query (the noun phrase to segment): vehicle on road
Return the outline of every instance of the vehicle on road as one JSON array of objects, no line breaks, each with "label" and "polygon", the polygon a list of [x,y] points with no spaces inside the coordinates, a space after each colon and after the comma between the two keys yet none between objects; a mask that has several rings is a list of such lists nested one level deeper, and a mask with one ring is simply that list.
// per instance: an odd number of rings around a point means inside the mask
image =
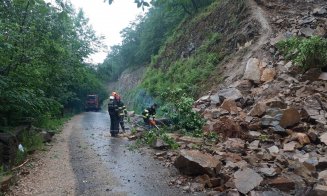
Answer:
[{"label": "vehicle on road", "polygon": [[91,94],[93,95],[87,95],[85,107],[85,111],[99,111],[100,109],[99,96],[95,94]]}]

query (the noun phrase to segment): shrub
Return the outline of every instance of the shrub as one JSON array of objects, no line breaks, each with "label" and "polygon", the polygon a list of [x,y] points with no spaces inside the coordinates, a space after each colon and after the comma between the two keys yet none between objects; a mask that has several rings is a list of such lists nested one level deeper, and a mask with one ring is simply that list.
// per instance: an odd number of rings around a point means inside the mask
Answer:
[{"label": "shrub", "polygon": [[277,47],[280,51],[285,57],[286,59],[294,61],[298,65],[306,69],[316,67],[321,68],[327,65],[327,39],[316,36],[309,38],[303,38],[293,37],[287,40],[278,42]]},{"label": "shrub", "polygon": [[171,103],[165,108],[167,113],[172,120],[173,120],[175,124],[177,129],[184,130],[187,132],[192,132],[197,133],[202,132],[202,128],[204,124],[204,121],[199,114],[192,109],[192,104],[193,106],[194,100],[191,98],[186,96],[186,95],[181,88],[172,89],[168,88],[166,92],[162,93],[162,95],[161,95],[164,99],[166,101]]}]

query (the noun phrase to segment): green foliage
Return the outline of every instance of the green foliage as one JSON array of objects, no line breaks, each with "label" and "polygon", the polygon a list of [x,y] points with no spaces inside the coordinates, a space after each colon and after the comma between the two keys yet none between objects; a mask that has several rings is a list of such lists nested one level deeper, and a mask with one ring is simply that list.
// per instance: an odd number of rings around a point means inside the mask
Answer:
[{"label": "green foliage", "polygon": [[154,68],[150,68],[147,72],[145,77],[141,85],[150,91],[149,92],[155,96],[160,96],[161,93],[167,91],[168,88],[178,88],[182,89],[184,93],[186,93],[190,96],[196,96],[201,90],[198,86],[193,84],[199,84],[207,80],[218,63],[220,59],[219,55],[215,53],[205,52],[205,49],[201,47],[197,53],[197,54],[185,59],[180,59],[171,64],[167,70]]},{"label": "green foliage", "polygon": [[15,161],[15,165],[21,164],[26,158],[27,154],[28,153],[24,152],[18,150],[16,154]]},{"label": "green foliage", "polygon": [[211,142],[214,143],[218,141],[219,137],[219,135],[215,132],[209,132],[205,134],[204,135],[204,136],[207,142]]},{"label": "green foliage", "polygon": [[140,66],[150,63],[152,56],[157,54],[160,47],[179,23],[185,16],[185,15],[179,12],[169,11],[165,10],[165,8],[161,6],[156,6],[150,8],[145,17],[140,17],[128,27],[121,31],[123,39],[121,44],[111,47],[111,50],[107,57],[102,64],[99,65],[98,70],[99,78],[106,81],[115,81],[125,69],[134,67],[136,69]]},{"label": "green foliage", "polygon": [[138,144],[134,147],[139,147],[143,145],[150,145],[150,146],[158,139],[160,139],[167,144],[170,149],[177,149],[179,146],[174,139],[171,138],[167,135],[165,130],[163,129],[158,130],[156,129],[152,129],[150,130],[145,132],[142,137],[138,142],[135,143]]},{"label": "green foliage", "polygon": [[293,61],[298,65],[306,69],[313,67],[323,67],[327,65],[327,39],[315,36],[309,38],[305,38],[293,37],[287,40],[277,43],[277,47],[286,58]]},{"label": "green foliage", "polygon": [[201,133],[202,133],[202,128],[204,124],[204,119],[201,118],[199,114],[192,109],[192,104],[193,106],[194,100],[191,98],[186,96],[186,95],[181,88],[173,89],[167,88],[167,91],[162,93],[161,97],[167,102],[171,104],[167,104],[166,108],[165,108],[168,115],[174,122],[177,129],[184,130],[187,132],[193,132],[194,134]]},{"label": "green foliage", "polygon": [[262,142],[264,142],[268,140],[269,138],[269,136],[265,134],[261,134],[258,139]]},{"label": "green foliage", "polygon": [[6,120],[11,126],[15,123],[17,119],[28,117],[34,118],[36,122],[46,114],[53,118],[61,116],[63,110],[78,111],[82,109],[86,95],[90,93],[105,94],[105,90],[96,75],[96,71],[84,62],[87,57],[101,47],[101,38],[96,36],[94,32],[88,24],[88,20],[84,16],[82,11],[76,12],[72,9],[71,5],[60,0],[55,1],[55,6],[42,0],[34,0],[22,1],[19,0],[15,1],[3,1],[0,4],[0,85],[0,118]]},{"label": "green foliage", "polygon": [[52,118],[51,120],[51,115],[42,115],[44,116],[40,117],[39,121],[35,123],[35,126],[46,129],[47,130],[52,130],[54,132],[58,133],[61,129],[64,123],[68,121],[70,118],[70,116],[69,115],[62,118]]},{"label": "green foliage", "polygon": [[24,132],[20,137],[21,144],[23,145],[25,153],[28,152],[32,152],[36,150],[41,150],[43,147],[43,140],[40,134],[36,132],[32,131],[28,132]]}]

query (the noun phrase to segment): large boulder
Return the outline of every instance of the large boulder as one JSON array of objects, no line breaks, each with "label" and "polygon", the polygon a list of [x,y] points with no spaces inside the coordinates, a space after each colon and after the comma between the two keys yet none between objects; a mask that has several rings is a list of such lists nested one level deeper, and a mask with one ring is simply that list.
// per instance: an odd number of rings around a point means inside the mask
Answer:
[{"label": "large boulder", "polygon": [[221,166],[221,161],[216,158],[210,155],[206,154],[203,153],[197,150],[181,150],[180,154],[177,158],[174,163],[174,166],[182,173],[188,175],[198,175],[207,174],[210,176],[215,176],[219,173]]},{"label": "large boulder", "polygon": [[244,79],[246,79],[259,83],[261,78],[260,64],[260,60],[256,58],[250,58],[247,63],[246,65],[245,72],[243,78]]},{"label": "large boulder", "polygon": [[220,90],[214,95],[212,96],[219,96],[222,100],[226,99],[230,99],[235,101],[240,99],[244,96],[242,94],[238,89],[234,88],[225,88],[227,89]]}]

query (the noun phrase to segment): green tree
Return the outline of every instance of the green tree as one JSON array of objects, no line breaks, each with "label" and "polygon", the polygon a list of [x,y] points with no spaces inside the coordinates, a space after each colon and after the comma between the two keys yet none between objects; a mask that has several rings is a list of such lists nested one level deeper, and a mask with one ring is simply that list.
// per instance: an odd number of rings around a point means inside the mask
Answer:
[{"label": "green tree", "polygon": [[81,10],[77,13],[72,9],[71,5],[59,0],[53,5],[44,2],[44,0],[0,0],[0,81],[1,85],[0,90],[0,118],[3,119],[0,123],[4,124],[6,120],[14,124],[15,119],[24,117],[43,118],[44,116],[53,117],[58,116],[63,108],[69,108],[76,111],[82,108],[86,94],[95,91],[104,92],[104,89],[95,72],[85,61],[87,57],[101,47],[101,38],[97,37],[89,25],[87,20]]}]

